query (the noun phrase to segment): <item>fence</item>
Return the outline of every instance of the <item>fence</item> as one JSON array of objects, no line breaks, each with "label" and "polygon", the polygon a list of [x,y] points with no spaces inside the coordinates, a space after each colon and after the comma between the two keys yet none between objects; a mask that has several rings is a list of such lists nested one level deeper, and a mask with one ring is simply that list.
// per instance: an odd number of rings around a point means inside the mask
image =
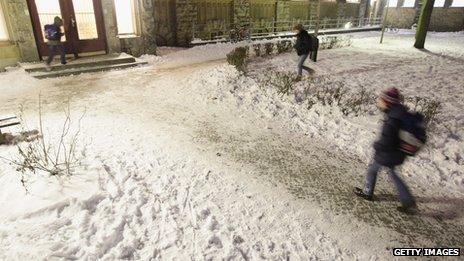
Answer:
[{"label": "fence", "polygon": [[[295,24],[300,23],[309,31],[315,31],[317,20],[313,19],[307,20],[300,20],[297,19],[289,21],[274,21],[262,24],[258,27],[251,26],[245,30],[239,28],[235,28],[234,24],[228,24],[224,23],[220,25],[220,31],[210,32],[201,31],[204,27],[201,25],[193,25],[193,42],[206,41],[233,41],[246,39],[261,38],[267,36],[277,36],[275,37],[292,35],[292,29]],[[365,18],[361,19],[355,18],[343,18],[333,19],[327,18],[319,21],[319,28],[323,34],[323,30],[351,30],[355,28],[360,28],[377,27],[381,26],[381,18]],[[254,24],[251,20],[250,25]]]},{"label": "fence", "polygon": [[306,2],[290,2],[289,4],[289,8],[290,16],[295,19],[300,20],[309,20],[311,19],[310,14],[310,2],[308,1],[304,1]]},{"label": "fence", "polygon": [[229,0],[210,0],[206,1],[196,1],[197,11],[197,24],[205,24],[209,22],[214,22],[219,23],[217,22],[233,23],[233,15],[234,10],[233,5],[233,1]]},{"label": "fence", "polygon": [[[185,13],[178,13],[177,0],[155,0],[155,20],[157,44],[162,45],[176,45],[179,39],[189,38],[205,40],[231,39],[231,35],[244,34],[233,23],[239,23],[246,28],[248,36],[259,36],[287,31],[296,23],[308,24],[309,28],[315,28],[315,6],[309,1],[290,1],[285,3],[274,0],[250,0],[249,9],[244,11],[234,6],[234,0],[190,0],[193,5],[192,15],[190,19],[192,26],[186,25],[192,29],[188,36],[183,35],[179,36],[179,18],[183,19],[182,26],[185,33]],[[322,1],[320,7],[321,29],[331,29],[340,28],[350,21],[355,26],[362,25],[365,21],[360,22],[355,19],[359,14],[359,3],[340,3],[333,1]],[[241,17],[249,17],[247,21],[243,21]],[[292,21],[281,21],[289,19],[283,17],[291,17]]]},{"label": "fence", "polygon": [[250,16],[254,21],[263,20],[273,20],[276,14],[277,1],[263,0],[251,0],[250,3]]}]

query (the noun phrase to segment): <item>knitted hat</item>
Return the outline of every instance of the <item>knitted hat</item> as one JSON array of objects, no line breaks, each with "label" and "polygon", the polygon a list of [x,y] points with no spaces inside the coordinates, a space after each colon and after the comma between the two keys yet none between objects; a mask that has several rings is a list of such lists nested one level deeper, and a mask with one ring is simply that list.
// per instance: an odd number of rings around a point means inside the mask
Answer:
[{"label": "knitted hat", "polygon": [[399,92],[398,89],[394,88],[391,88],[384,91],[380,94],[380,98],[385,102],[388,104],[395,104],[400,103],[400,101],[401,97]]}]

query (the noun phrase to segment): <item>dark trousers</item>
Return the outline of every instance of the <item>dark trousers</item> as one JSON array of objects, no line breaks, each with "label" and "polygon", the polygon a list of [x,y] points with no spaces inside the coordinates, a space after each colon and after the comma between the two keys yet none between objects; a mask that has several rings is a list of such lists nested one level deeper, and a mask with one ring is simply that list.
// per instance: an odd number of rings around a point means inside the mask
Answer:
[{"label": "dark trousers", "polygon": [[[415,204],[415,200],[406,184],[401,179],[396,172],[394,168],[388,168],[390,177],[396,188],[398,193],[399,199],[403,206],[409,207]],[[364,193],[371,196],[373,195],[376,183],[377,175],[380,170],[383,166],[379,164],[374,160],[369,166],[367,171],[365,187],[364,188]]]},{"label": "dark trousers", "polygon": [[302,73],[303,69],[309,72],[310,70],[310,68],[306,66],[304,66],[304,62],[305,62],[309,55],[310,54],[301,54],[303,55],[299,55],[298,68],[298,76],[302,76]]},{"label": "dark trousers", "polygon": [[58,52],[60,53],[61,64],[66,64],[65,51],[65,49],[63,45],[61,44],[57,45],[48,45],[48,58],[46,62],[49,66],[52,61],[57,51]]}]

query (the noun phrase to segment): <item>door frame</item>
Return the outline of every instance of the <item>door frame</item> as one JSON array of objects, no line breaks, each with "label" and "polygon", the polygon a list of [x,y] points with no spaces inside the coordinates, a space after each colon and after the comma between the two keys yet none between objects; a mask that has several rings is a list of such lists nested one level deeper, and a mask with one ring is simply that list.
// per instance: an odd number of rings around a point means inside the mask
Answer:
[{"label": "door frame", "polygon": [[[58,0],[65,30],[66,42],[64,42],[65,48],[67,54],[73,54],[77,58],[79,53],[95,52],[102,51],[108,54],[108,47],[102,7],[101,0],[92,0],[94,9],[97,32],[99,39],[96,41],[102,41],[101,45],[94,48],[85,45],[83,46],[89,48],[82,50],[78,43],[82,41],[92,41],[92,39],[88,40],[78,40],[78,32],[76,28],[71,26],[71,17],[66,17],[62,14],[67,14],[67,11],[72,12],[73,19],[75,19],[75,15],[72,3],[72,0]],[[33,28],[34,36],[40,59],[48,55],[48,50],[44,39],[37,8],[34,0],[27,0],[28,7]]]}]

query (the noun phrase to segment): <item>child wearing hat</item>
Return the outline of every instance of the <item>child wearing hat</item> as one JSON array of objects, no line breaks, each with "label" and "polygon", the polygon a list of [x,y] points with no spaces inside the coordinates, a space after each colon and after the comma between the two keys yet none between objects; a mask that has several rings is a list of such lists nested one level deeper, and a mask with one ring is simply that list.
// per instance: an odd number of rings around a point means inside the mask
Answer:
[{"label": "child wearing hat", "polygon": [[51,63],[57,51],[60,53],[61,64],[63,65],[67,64],[65,55],[66,55],[64,46],[62,42],[61,43],[61,39],[64,34],[61,30],[61,28],[63,25],[63,21],[60,17],[56,16],[54,19],[54,23],[52,25],[58,33],[57,34],[53,39],[48,39],[47,43],[48,49],[48,57],[46,63],[47,72],[51,70]]},{"label": "child wearing hat", "polygon": [[389,172],[392,181],[396,187],[401,205],[398,210],[403,212],[410,213],[416,210],[416,203],[407,186],[397,174],[395,168],[404,162],[406,155],[399,148],[400,142],[399,133],[403,119],[408,110],[401,104],[401,96],[399,92],[395,87],[382,92],[377,101],[377,105],[380,110],[385,113],[385,120],[381,129],[381,134],[379,139],[374,144],[374,148],[375,152],[373,161],[368,167],[364,189],[356,187],[355,194],[367,200],[372,200],[378,172],[382,168],[387,168]]}]

